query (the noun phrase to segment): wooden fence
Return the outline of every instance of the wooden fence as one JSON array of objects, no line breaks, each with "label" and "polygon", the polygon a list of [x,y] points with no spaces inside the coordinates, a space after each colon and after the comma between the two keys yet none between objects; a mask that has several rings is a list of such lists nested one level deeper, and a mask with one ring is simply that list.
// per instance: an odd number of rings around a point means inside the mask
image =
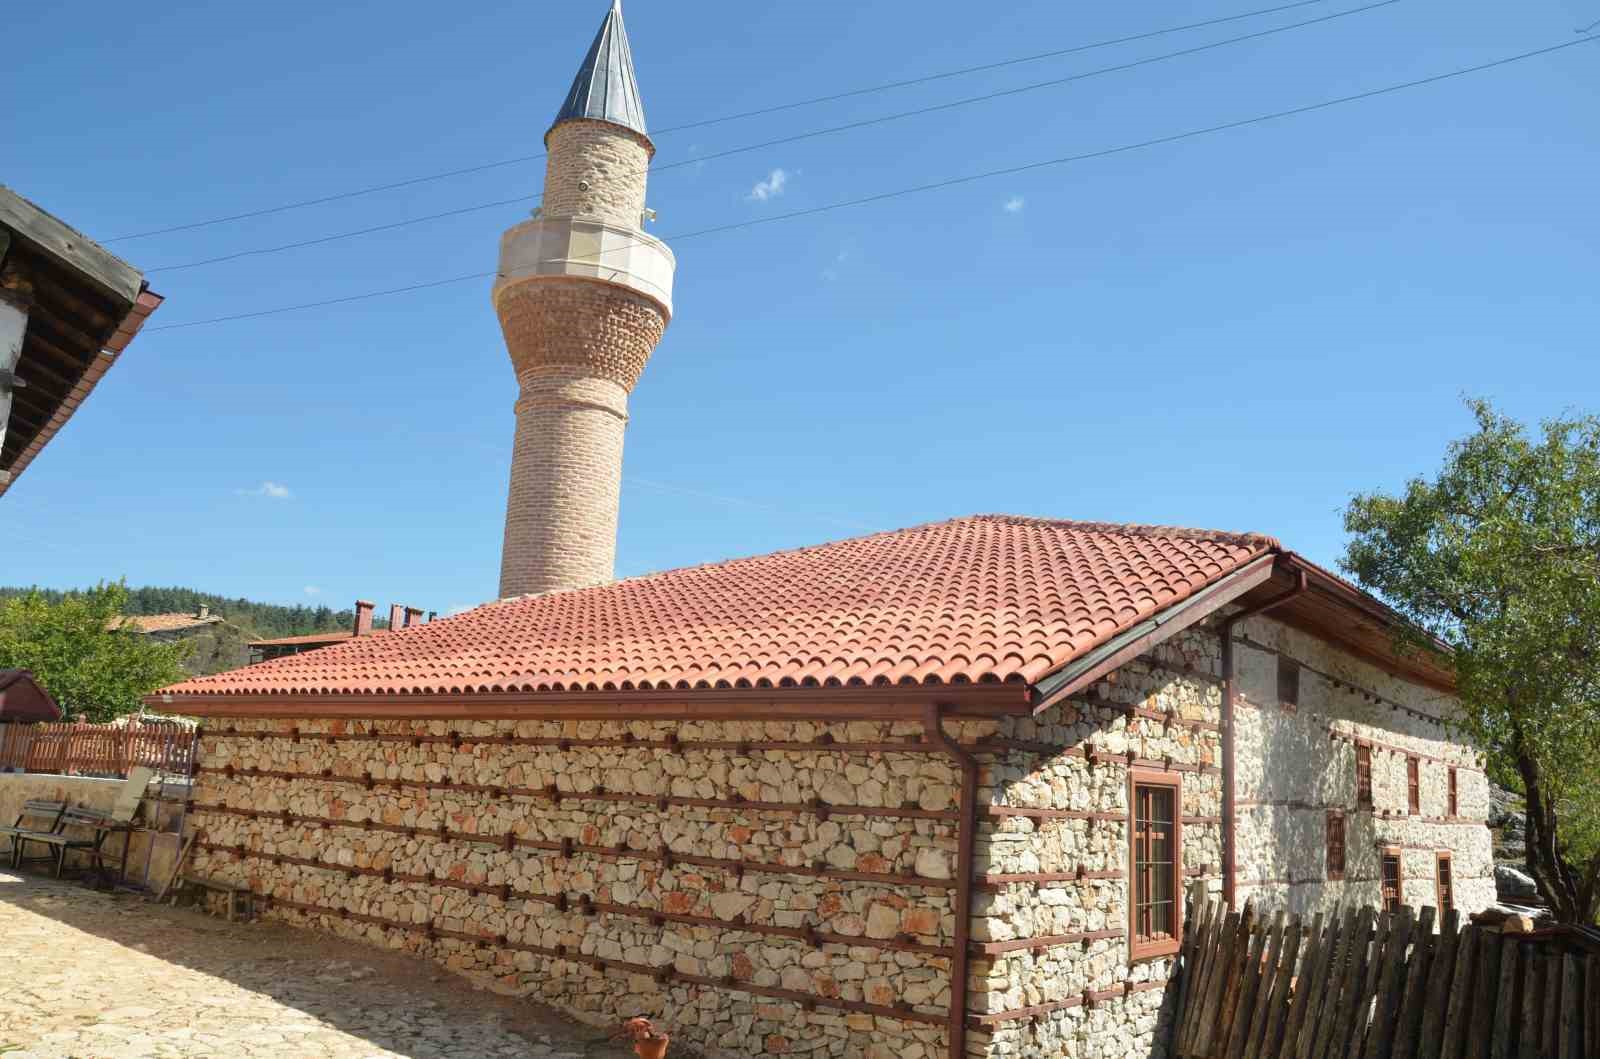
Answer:
[{"label": "wooden fence", "polygon": [[159,773],[188,775],[192,761],[193,727],[171,720],[146,720],[118,725],[77,723],[0,724],[0,770],[73,775],[125,776],[130,767],[142,765],[156,769]]},{"label": "wooden fence", "polygon": [[1447,912],[1437,932],[1435,908],[1378,913],[1366,908],[1316,915],[1308,925],[1302,917],[1224,911],[1219,904],[1191,902],[1170,1055],[1183,1059],[1595,1059],[1600,1056],[1600,939],[1586,931],[1511,932],[1515,919],[1502,926],[1462,925],[1457,911]]}]

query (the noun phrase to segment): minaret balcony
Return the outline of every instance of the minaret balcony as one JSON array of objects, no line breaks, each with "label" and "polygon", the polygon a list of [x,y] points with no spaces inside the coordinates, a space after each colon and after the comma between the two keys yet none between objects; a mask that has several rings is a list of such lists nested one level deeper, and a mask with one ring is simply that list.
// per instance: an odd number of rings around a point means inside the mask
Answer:
[{"label": "minaret balcony", "polygon": [[555,218],[536,218],[509,229],[501,240],[500,275],[493,288],[496,303],[505,290],[544,277],[567,277],[597,280],[631,289],[659,304],[670,319],[672,312],[672,291],[676,257],[664,242],[639,230],[611,224],[597,218],[578,216]]}]

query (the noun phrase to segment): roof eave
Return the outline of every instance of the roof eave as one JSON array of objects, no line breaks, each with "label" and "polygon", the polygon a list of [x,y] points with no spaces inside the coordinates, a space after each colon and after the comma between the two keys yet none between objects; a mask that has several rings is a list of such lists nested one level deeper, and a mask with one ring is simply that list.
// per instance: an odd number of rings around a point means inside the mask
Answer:
[{"label": "roof eave", "polygon": [[1034,714],[1040,713],[1080,692],[1101,678],[1266,582],[1273,576],[1278,557],[1274,552],[1268,552],[1249,561],[1239,568],[1118,634],[1039,680],[1035,685]]},{"label": "roof eave", "polygon": [[733,688],[621,692],[613,691],[434,694],[313,694],[307,693],[194,695],[154,693],[141,700],[151,709],[191,716],[221,718],[420,719],[701,720],[750,720],[756,708],[762,720],[895,720],[917,717],[930,700],[948,708],[952,716],[1028,716],[1032,711],[1030,685],[1018,681],[1001,683],[802,687],[749,689]]}]

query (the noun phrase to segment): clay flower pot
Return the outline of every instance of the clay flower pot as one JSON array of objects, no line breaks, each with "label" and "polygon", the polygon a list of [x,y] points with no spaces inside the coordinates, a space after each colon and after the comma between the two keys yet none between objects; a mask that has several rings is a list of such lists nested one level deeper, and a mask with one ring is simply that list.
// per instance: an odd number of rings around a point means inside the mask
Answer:
[{"label": "clay flower pot", "polygon": [[671,1038],[664,1036],[638,1040],[634,1044],[634,1052],[642,1059],[664,1059]]},{"label": "clay flower pot", "polygon": [[649,1020],[641,1016],[629,1019],[623,1023],[617,1037],[632,1038],[636,1055],[643,1059],[664,1059],[670,1040],[669,1035],[656,1029]]}]

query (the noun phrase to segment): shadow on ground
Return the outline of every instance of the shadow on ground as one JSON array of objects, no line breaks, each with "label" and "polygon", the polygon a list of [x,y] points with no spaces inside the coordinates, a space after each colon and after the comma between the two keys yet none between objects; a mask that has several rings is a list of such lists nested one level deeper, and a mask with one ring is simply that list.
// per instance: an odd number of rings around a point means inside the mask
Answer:
[{"label": "shadow on ground", "polygon": [[[0,871],[0,958],[9,970],[0,987],[0,1051],[10,1056],[92,1055],[99,1059],[132,1059],[136,1056],[319,1056],[357,1059],[382,1053],[414,1058],[516,1056],[532,1059],[622,1059],[632,1053],[597,1031],[531,1002],[484,993],[422,958],[368,947],[274,923],[229,924],[193,910],[164,907],[138,895],[97,893],[78,884]],[[673,1059],[691,1059],[690,1051],[673,1046]]]}]

